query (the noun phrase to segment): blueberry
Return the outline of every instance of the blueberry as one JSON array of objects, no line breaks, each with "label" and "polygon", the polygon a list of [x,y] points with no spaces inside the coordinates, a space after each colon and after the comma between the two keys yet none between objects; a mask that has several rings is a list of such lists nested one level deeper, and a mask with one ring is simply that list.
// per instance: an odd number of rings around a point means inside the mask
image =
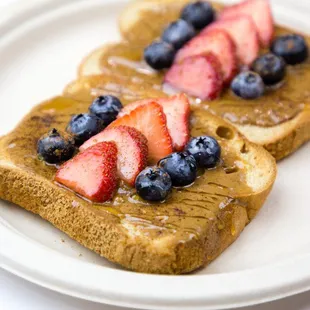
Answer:
[{"label": "blueberry", "polygon": [[198,137],[192,138],[188,144],[185,149],[188,153],[194,156],[198,165],[205,168],[214,168],[220,160],[221,152],[221,148],[217,141],[213,138],[209,136],[200,136]]},{"label": "blueberry", "polygon": [[192,184],[195,180],[197,176],[197,166],[195,158],[191,155],[185,152],[176,152],[178,153],[173,153],[159,161],[158,166],[164,170],[170,175],[173,186],[180,187],[186,186]]},{"label": "blueberry", "polygon": [[236,76],[232,82],[231,87],[232,91],[238,96],[244,99],[254,99],[259,97],[263,95],[265,90],[264,82],[258,73],[250,71],[245,71]]},{"label": "blueberry", "polygon": [[171,23],[164,31],[162,36],[162,40],[173,45],[176,49],[180,49],[185,43],[192,39],[195,35],[195,30],[193,26],[184,20],[181,19]]},{"label": "blueberry", "polygon": [[172,186],[171,178],[170,178],[169,174],[162,169],[158,167],[148,167],[142,171],[137,177],[135,182],[135,186],[138,194],[144,199],[150,201],[162,201],[166,199],[171,190]]},{"label": "blueberry", "polygon": [[74,154],[76,149],[74,144],[74,140],[71,136],[66,133],[61,133],[54,128],[48,133],[41,137],[38,141],[37,146],[37,150],[38,156],[46,162],[52,164],[56,164],[70,159]]},{"label": "blueberry", "polygon": [[267,85],[272,85],[276,84],[281,81],[284,77],[286,72],[286,64],[282,57],[277,56],[271,53],[270,53],[263,55],[256,59],[252,65],[252,70],[259,74],[263,80],[263,82]]},{"label": "blueberry", "polygon": [[210,3],[205,1],[196,1],[198,2],[191,3],[186,6],[185,7],[182,11],[181,14],[181,18],[185,20],[189,23],[192,24],[195,29],[200,30],[202,29],[211,23],[215,20],[215,13]]},{"label": "blueberry", "polygon": [[159,70],[171,67],[172,63],[173,63],[176,52],[173,46],[170,44],[166,42],[153,42],[153,43],[146,47],[144,51],[144,58],[148,65],[154,69]]},{"label": "blueberry", "polygon": [[75,140],[76,145],[79,146],[89,139],[90,138],[104,129],[104,122],[98,117],[96,115],[90,114],[84,113],[86,114],[79,114],[72,117],[70,122],[67,128],[67,131],[72,134]]},{"label": "blueberry", "polygon": [[110,95],[106,95],[104,96],[100,96],[98,97],[94,100],[89,108],[90,113],[94,114],[103,120],[105,126],[109,125],[109,124],[115,120],[118,114],[123,107],[122,104],[118,98],[114,96]]},{"label": "blueberry", "polygon": [[271,47],[271,51],[275,54],[283,58],[287,64],[295,65],[303,62],[307,59],[308,55],[308,48],[307,44],[305,40],[302,36],[295,34],[291,34],[278,37],[273,41]]}]

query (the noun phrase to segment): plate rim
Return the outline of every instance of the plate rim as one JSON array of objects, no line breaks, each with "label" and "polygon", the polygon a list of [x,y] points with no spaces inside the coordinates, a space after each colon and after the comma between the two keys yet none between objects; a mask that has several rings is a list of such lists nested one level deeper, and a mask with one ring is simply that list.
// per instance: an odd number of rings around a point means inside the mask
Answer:
[{"label": "plate rim", "polygon": [[[279,263],[249,270],[220,274],[191,276],[193,275],[174,276],[140,274],[122,270],[117,270],[78,261],[39,244],[18,232],[0,217],[0,238],[10,240],[10,245],[0,246],[0,267],[25,279],[44,287],[72,296],[88,300],[112,305],[145,309],[222,309],[252,305],[277,299],[303,292],[310,289],[310,267],[309,263],[310,255],[304,255],[297,258],[284,260]],[[24,21],[34,18],[50,9],[68,5],[77,4],[77,0],[42,0],[38,2],[34,0],[29,0],[24,2],[18,2],[3,8],[1,12],[0,25],[0,33],[4,36],[14,30],[18,21],[17,28]],[[128,0],[104,0],[105,5],[128,2]],[[288,5],[282,1],[283,7],[276,7],[277,13],[284,14]],[[19,258],[22,251],[32,251],[32,257]],[[306,18],[303,14],[297,12],[294,18]],[[59,264],[50,265],[51,255]],[[98,0],[87,0],[88,6]],[[236,286],[238,280],[238,291],[232,291]],[[78,270],[78,276],[71,271]],[[255,284],[248,280],[255,278]],[[0,38],[0,48],[4,39]],[[283,269],[286,276],[283,281]],[[87,1],[78,0],[79,4]],[[134,281],[135,285],[127,285]],[[83,279],[83,284],[79,280]],[[31,259],[35,256],[35,260]]]}]

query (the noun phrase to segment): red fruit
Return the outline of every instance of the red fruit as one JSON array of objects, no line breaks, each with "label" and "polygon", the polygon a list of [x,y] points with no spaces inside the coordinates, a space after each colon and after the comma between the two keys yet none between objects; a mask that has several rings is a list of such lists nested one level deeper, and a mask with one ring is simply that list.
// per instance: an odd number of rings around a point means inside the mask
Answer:
[{"label": "red fruit", "polygon": [[137,107],[154,101],[161,105],[166,116],[167,121],[167,125],[169,133],[172,139],[173,147],[176,151],[182,151],[188,142],[190,137],[189,127],[190,105],[188,100],[185,94],[180,94],[167,98],[147,99],[134,102],[125,106],[119,114],[119,116],[123,116],[129,113]]},{"label": "red fruit", "polygon": [[250,17],[244,15],[242,16],[234,17],[221,20],[218,21],[205,28],[201,34],[206,34],[212,30],[219,29],[226,30],[234,41],[236,45],[237,51],[237,55],[239,59],[242,63],[246,65],[250,65],[254,61],[258,55],[259,51],[259,40],[257,31],[255,25],[253,21]]},{"label": "red fruit", "polygon": [[148,154],[147,139],[143,135],[143,134],[136,129],[132,127],[122,126],[112,128],[108,128],[105,130],[94,136],[83,144],[80,148],[80,151],[83,151],[96,144],[100,142],[109,141],[115,142],[118,150],[118,158],[117,165],[118,175],[122,180],[131,185],[134,186],[135,180],[138,174],[146,167]]},{"label": "red fruit", "polygon": [[268,47],[271,42],[273,38],[274,32],[274,22],[271,9],[269,0],[248,0],[241,3],[225,8],[221,14],[219,19],[224,19],[234,17],[241,15],[246,15],[252,18],[256,26],[257,31],[259,35],[260,41],[263,47]]},{"label": "red fruit", "polygon": [[133,127],[140,131],[148,140],[148,146],[149,154],[148,158],[151,163],[156,163],[162,158],[170,154],[173,150],[172,145],[172,141],[167,128],[166,123],[166,117],[161,106],[157,102],[152,102],[145,105],[138,107],[129,113],[129,114],[119,118],[110,124],[108,128],[116,127],[121,126],[126,126]]},{"label": "red fruit", "polygon": [[117,148],[114,142],[105,142],[94,145],[85,151],[80,153],[70,160],[63,164],[57,172],[55,178],[56,181],[84,197],[94,202],[98,202],[99,203],[104,202],[112,198],[117,186]]},{"label": "red fruit", "polygon": [[166,82],[175,88],[188,94],[199,98],[203,100],[211,100],[218,97],[223,87],[223,79],[221,70],[221,66],[217,58],[211,52],[210,54],[189,57],[185,59],[180,63],[174,63],[165,76],[165,82]]},{"label": "red fruit", "polygon": [[238,63],[236,51],[236,47],[234,42],[230,36],[226,31],[220,29],[216,29],[203,34],[197,36],[187,43],[176,55],[175,62],[180,62],[184,59],[190,56],[200,55],[204,55],[211,52],[217,57],[221,65],[223,76],[224,82],[226,85],[229,84],[237,72],[238,70]]}]

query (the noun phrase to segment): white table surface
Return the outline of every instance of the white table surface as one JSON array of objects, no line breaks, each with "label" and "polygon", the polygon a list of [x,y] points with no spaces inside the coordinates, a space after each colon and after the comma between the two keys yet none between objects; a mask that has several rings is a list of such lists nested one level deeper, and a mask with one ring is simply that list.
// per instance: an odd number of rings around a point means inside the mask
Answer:
[{"label": "white table surface", "polygon": [[[130,310],[128,309],[115,307],[89,302],[57,293],[38,286],[0,269],[0,310],[56,310],[54,309],[68,310]],[[270,303],[251,307],[243,308],[239,310],[310,310],[310,292],[302,294]],[[9,3],[17,1],[27,1],[25,0],[0,0],[0,7]],[[299,5],[304,5],[302,4],[310,0],[299,0]]]}]

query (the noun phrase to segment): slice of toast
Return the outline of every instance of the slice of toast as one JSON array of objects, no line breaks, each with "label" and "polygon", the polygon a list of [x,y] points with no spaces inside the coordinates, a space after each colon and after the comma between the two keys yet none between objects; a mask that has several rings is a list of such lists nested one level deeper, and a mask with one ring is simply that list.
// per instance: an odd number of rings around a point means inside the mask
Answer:
[{"label": "slice of toast", "polygon": [[[132,189],[120,184],[120,189],[111,203],[99,204],[92,204],[70,191],[59,186],[53,181],[57,167],[47,165],[38,159],[36,152],[36,144],[40,136],[53,127],[64,130],[72,114],[86,112],[90,102],[85,96],[82,100],[76,100],[66,97],[56,97],[34,108],[23,120],[14,131],[0,139],[0,198],[13,202],[45,219],[83,245],[104,257],[129,269],[140,272],[167,274],[179,274],[189,272],[209,263],[229,246],[239,235],[247,224],[251,221],[262,206],[273,185],[276,175],[276,167],[274,159],[263,148],[247,141],[234,127],[223,120],[200,109],[193,109],[191,117],[191,134],[195,136],[203,134],[211,135],[217,138],[222,148],[222,162],[216,169],[200,172],[200,176],[192,186],[181,189],[174,189],[170,198],[163,204],[148,204],[140,200]],[[124,99],[130,89],[119,96]],[[77,94],[77,84],[75,90]]]},{"label": "slice of toast", "polygon": [[[241,133],[251,141],[255,143],[263,146],[278,160],[279,160],[291,154],[303,144],[310,139],[310,113],[309,109],[310,98],[308,90],[308,85],[306,81],[310,81],[310,59],[306,69],[291,79],[288,85],[284,85],[286,95],[294,92],[294,84],[298,83],[303,92],[300,96],[294,94],[294,96],[289,95],[289,100],[285,100],[283,105],[290,104],[291,99],[297,101],[296,110],[290,112],[286,119],[273,125],[271,119],[267,127],[255,124],[245,124],[234,122],[233,123]],[[160,35],[167,22],[178,18],[180,11],[189,0],[182,0],[178,1],[168,0],[142,0],[131,2],[120,17],[120,27],[123,38],[128,42],[123,42],[118,45],[128,44],[134,51],[129,58],[138,62],[142,57],[143,48]],[[109,57],[111,52],[111,43],[98,49],[86,57],[82,62],[77,73],[81,76],[108,73],[103,71],[102,64],[102,59]],[[148,75],[146,80],[143,68],[139,68],[141,73],[135,71],[134,75],[141,79],[157,85],[158,90],[160,87],[160,81],[156,74],[153,80]],[[133,74],[135,68],[133,63],[129,64],[132,68],[127,69],[128,73],[123,71],[128,64],[123,63],[122,76]],[[272,103],[276,111],[278,98],[262,97],[261,101],[268,100]],[[246,114],[251,105],[244,102],[244,114]],[[278,29],[278,34],[286,33],[291,31],[284,29]],[[224,6],[214,3],[215,9],[220,10]],[[223,108],[220,115],[225,117],[230,113],[225,113],[225,109]],[[115,65],[109,74],[117,74]],[[261,114],[269,114],[273,118],[273,114],[268,110]],[[221,104],[221,98],[215,102]],[[310,39],[308,36],[307,40],[310,46]],[[229,121],[231,120],[228,116],[225,120]],[[261,117],[254,114],[253,117]],[[116,59],[116,62],[121,60]]]}]

